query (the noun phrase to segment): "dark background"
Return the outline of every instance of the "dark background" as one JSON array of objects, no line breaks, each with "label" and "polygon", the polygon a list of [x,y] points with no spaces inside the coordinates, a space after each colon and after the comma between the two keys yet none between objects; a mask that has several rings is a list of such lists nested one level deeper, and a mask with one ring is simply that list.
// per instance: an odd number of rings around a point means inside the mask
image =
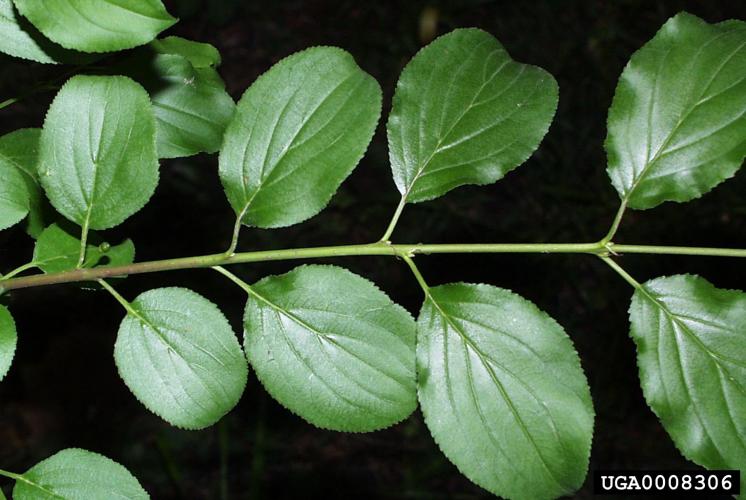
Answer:
[{"label": "dark background", "polygon": [[[560,84],[560,104],[555,121],[541,147],[527,163],[491,187],[461,187],[441,199],[408,207],[393,237],[398,242],[583,242],[598,240],[607,230],[619,202],[605,172],[605,119],[617,79],[628,58],[672,15],[685,9],[711,22],[746,17],[746,3],[739,1],[481,1],[423,2],[176,0],[165,3],[182,21],[167,33],[212,43],[223,53],[222,75],[235,99],[278,59],[314,44],[343,46],[382,84],[387,109],[400,69],[430,36],[419,32],[423,11],[437,17],[437,35],[457,27],[478,26],[496,35],[516,60],[545,67]],[[18,354],[10,373],[0,386],[0,468],[20,472],[64,447],[80,447],[103,453],[130,468],[154,498],[221,498],[221,486],[231,498],[483,498],[489,495],[469,482],[440,454],[418,413],[390,430],[353,436],[314,429],[271,400],[252,375],[242,401],[218,426],[195,433],[171,428],[140,405],[117,376],[111,353],[122,310],[110,297],[68,285],[14,292],[8,299],[20,333]],[[660,469],[692,467],[676,449],[642,398],[627,318],[631,288],[595,257],[579,255],[420,256],[421,270],[432,285],[453,281],[485,282],[517,291],[557,319],[575,342],[590,383],[597,415],[590,469]],[[105,237],[114,242],[133,237],[141,260],[219,252],[227,246],[234,218],[217,179],[217,156],[204,156],[163,162],[161,183],[150,205]],[[240,250],[372,242],[380,237],[399,199],[390,175],[383,121],[367,155],[324,212],[302,225],[274,231],[244,229]],[[616,241],[628,243],[746,247],[746,172],[698,200],[682,205],[669,203],[648,212],[628,212]],[[639,281],[675,273],[698,273],[722,288],[746,288],[746,260],[632,255],[618,259]],[[220,305],[239,332],[244,293],[211,271],[198,270],[132,277],[118,286],[127,298],[159,285],[178,285],[192,288]],[[423,297],[405,265],[383,257],[347,258],[336,262],[373,280],[415,315]],[[3,57],[0,61],[0,101],[65,71]],[[45,92],[0,111],[0,133],[40,124],[54,92]],[[0,264],[4,272],[29,260],[33,244],[20,227],[0,234]],[[292,269],[293,263],[239,265],[235,271],[250,280]],[[591,497],[591,474],[577,497]]]}]

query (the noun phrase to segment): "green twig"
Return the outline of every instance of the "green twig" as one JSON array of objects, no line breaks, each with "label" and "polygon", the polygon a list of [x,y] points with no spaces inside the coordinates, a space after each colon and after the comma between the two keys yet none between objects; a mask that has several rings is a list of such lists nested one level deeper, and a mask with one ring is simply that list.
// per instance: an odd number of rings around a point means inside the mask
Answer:
[{"label": "green twig", "polygon": [[557,253],[605,255],[611,251],[615,253],[736,257],[746,258],[746,249],[633,245],[621,245],[599,242],[594,243],[522,244],[507,243],[485,244],[390,244],[385,241],[371,244],[333,246],[246,252],[228,256],[224,253],[137,263],[113,267],[84,268],[58,273],[33,275],[0,280],[0,293],[16,289],[75,282],[94,281],[106,278],[165,271],[215,267],[242,263],[354,256],[392,256],[399,257],[426,254],[518,253],[539,253],[550,254]]}]

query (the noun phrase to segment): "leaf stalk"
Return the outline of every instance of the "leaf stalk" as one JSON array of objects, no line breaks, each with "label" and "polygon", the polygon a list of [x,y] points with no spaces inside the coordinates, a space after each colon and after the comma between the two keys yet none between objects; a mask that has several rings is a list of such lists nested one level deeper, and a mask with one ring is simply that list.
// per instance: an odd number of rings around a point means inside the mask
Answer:
[{"label": "leaf stalk", "polygon": [[396,226],[406,204],[407,200],[406,196],[403,196],[400,201],[390,222],[385,232],[380,241],[383,242],[388,242]]}]

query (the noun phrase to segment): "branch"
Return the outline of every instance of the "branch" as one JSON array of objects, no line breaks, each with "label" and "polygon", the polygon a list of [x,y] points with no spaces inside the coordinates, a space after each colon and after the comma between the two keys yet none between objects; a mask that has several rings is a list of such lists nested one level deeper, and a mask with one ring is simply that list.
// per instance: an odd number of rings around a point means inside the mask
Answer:
[{"label": "branch", "polygon": [[0,294],[10,290],[64,283],[92,281],[114,277],[165,271],[213,267],[242,263],[355,256],[389,256],[400,257],[424,254],[524,253],[540,253],[549,254],[560,253],[604,255],[611,251],[615,253],[710,256],[746,258],[746,249],[724,248],[633,245],[621,245],[600,242],[590,243],[563,243],[531,244],[509,243],[459,244],[390,244],[386,242],[368,244],[258,251],[228,255],[224,253],[137,263],[114,267],[85,268],[59,273],[34,275],[0,280]]}]

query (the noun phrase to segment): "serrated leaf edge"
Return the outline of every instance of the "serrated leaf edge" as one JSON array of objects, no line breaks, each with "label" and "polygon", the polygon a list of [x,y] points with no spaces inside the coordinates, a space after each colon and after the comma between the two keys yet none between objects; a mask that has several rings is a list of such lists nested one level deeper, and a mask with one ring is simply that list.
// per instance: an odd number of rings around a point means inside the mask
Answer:
[{"label": "serrated leaf edge", "polygon": [[[410,413],[403,417],[386,425],[381,426],[369,427],[362,429],[353,427],[335,426],[326,426],[318,422],[312,421],[287,406],[275,396],[273,391],[269,389],[266,379],[255,370],[248,356],[248,351],[244,347],[244,352],[249,365],[263,388],[277,403],[289,412],[299,417],[304,421],[316,428],[324,430],[354,434],[363,434],[391,428],[405,421],[411,417],[417,409],[419,400],[415,399],[415,404]],[[410,320],[414,322],[415,320],[412,314],[403,307],[392,300],[386,292],[382,290],[373,282],[343,267],[339,266],[324,264],[302,264],[285,273],[266,276],[255,283],[252,287],[260,284],[273,278],[281,278],[297,270],[308,268],[325,268],[340,269],[366,282],[372,286],[386,297],[392,305],[406,313]],[[242,344],[245,347],[247,333],[244,326],[243,331],[244,338]],[[246,324],[245,312],[241,323]],[[415,344],[417,338],[415,333]]]},{"label": "serrated leaf edge", "polygon": [[[573,357],[580,368],[587,393],[590,397],[590,386],[578,352],[566,330],[549,314],[542,310],[530,300],[509,289],[483,283],[453,282],[436,286],[432,288],[451,286],[473,286],[479,288],[485,287],[505,291],[510,295],[526,302],[535,312],[539,312],[557,326],[563,333],[572,349]],[[496,495],[502,495],[494,490],[476,479],[470,474],[466,472],[460,465],[450,459],[449,455],[445,452],[440,439],[432,433],[430,425],[431,417],[422,404],[418,371],[417,395],[420,409],[429,432],[441,453],[457,468],[461,474],[480,487]],[[595,432],[592,432],[585,455],[586,459],[584,468],[587,476],[590,464],[590,456]],[[420,316],[428,301],[432,302],[439,314],[445,316],[445,314],[434,299],[428,294],[420,312]],[[591,410],[590,415],[594,423],[594,430],[596,413],[591,399],[589,400]],[[577,488],[567,489],[567,485],[557,482],[559,486],[566,490],[566,494],[572,493]],[[546,464],[541,454],[537,453],[542,463]],[[554,474],[548,469],[551,478],[556,481]],[[417,342],[419,347],[419,334],[417,334]],[[584,396],[576,395],[583,401]],[[520,418],[521,426],[526,429]],[[535,445],[532,437],[530,441]],[[512,408],[512,402],[508,401]]]},{"label": "serrated leaf edge", "polygon": [[[209,424],[198,426],[187,426],[175,423],[168,419],[160,412],[150,407],[125,383],[126,387],[139,403],[149,411],[170,425],[179,429],[189,431],[199,431],[211,427],[216,424],[229,413],[233,410],[240,400],[235,405],[229,409],[214,422]],[[138,295],[132,302],[133,303],[142,295],[146,293],[158,290],[175,290],[186,291],[203,299],[212,304],[229,326],[230,324],[227,318],[215,303],[198,293],[186,287],[181,287],[173,286],[171,287],[161,287],[148,290]],[[124,378],[120,367],[114,358],[115,364],[119,376],[124,383]],[[237,341],[244,360],[247,359],[241,342],[237,337]],[[241,389],[240,393],[244,394],[249,380],[246,378]],[[124,318],[131,317],[139,320],[139,318],[135,318],[128,313]],[[231,327],[234,337],[236,332]]]},{"label": "serrated leaf edge", "polygon": [[[377,90],[378,103],[377,107],[378,109],[377,118],[369,139],[367,143],[349,171],[332,192],[328,198],[317,212],[295,222],[253,226],[245,220],[248,215],[248,211],[253,200],[251,200],[245,205],[241,211],[234,210],[241,219],[241,224],[250,227],[256,227],[264,229],[274,229],[286,227],[302,223],[314,217],[326,209],[341,186],[358,166],[360,162],[366,155],[381,120],[383,101],[383,96],[380,84],[375,78],[360,67],[353,55],[349,52],[339,47],[324,45],[316,45],[296,52],[279,60],[257,78],[244,92],[236,103],[236,111],[232,120],[236,119],[238,115],[238,107],[251,88],[257,83],[266,79],[271,70],[283,63],[302,54],[320,49],[332,49],[352,59],[356,67],[369,79],[374,82]],[[220,151],[219,157],[222,157],[222,152],[225,145],[225,137],[228,135],[225,133]],[[226,132],[230,126],[230,121],[226,128]]]}]

